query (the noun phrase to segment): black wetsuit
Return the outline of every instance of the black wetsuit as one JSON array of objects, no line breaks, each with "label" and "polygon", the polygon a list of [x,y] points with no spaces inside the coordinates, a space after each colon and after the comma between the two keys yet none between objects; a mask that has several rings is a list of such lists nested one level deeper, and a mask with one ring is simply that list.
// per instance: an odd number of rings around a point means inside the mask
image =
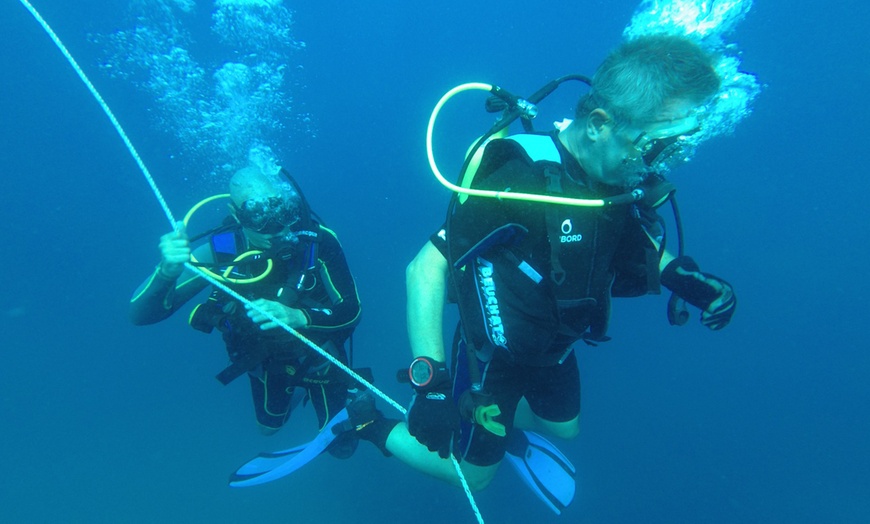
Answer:
[{"label": "black wetsuit", "polygon": [[[463,341],[476,349],[484,388],[501,410],[500,420],[510,431],[518,400],[525,395],[536,415],[554,422],[570,421],[580,413],[579,375],[572,345],[580,339],[593,343],[606,339],[611,296],[631,296],[658,291],[657,251],[643,229],[654,230],[657,217],[654,210],[634,205],[625,205],[593,208],[471,197],[457,207],[446,228],[430,239],[448,260],[465,264],[453,272],[461,310]],[[582,198],[603,198],[620,193],[620,189],[595,186],[554,134],[540,138],[553,140],[562,162],[534,162],[524,148],[512,139],[494,140],[487,146],[475,179],[474,188]],[[465,458],[475,465],[490,465],[502,460],[505,440],[474,425],[463,439]],[[466,358],[453,352],[457,382],[468,376]],[[457,383],[456,397],[463,387]]]},{"label": "black wetsuit", "polygon": [[[206,302],[198,306],[191,316],[191,325],[206,332],[216,328],[222,333],[231,364],[218,378],[225,383],[246,372],[249,377],[257,420],[264,427],[276,429],[282,426],[290,415],[291,401],[295,387],[304,388],[317,413],[321,427],[346,405],[347,381],[342,372],[294,336],[279,328],[263,331],[247,317],[244,305],[215,287]],[[310,322],[298,332],[344,363],[348,363],[344,345],[360,318],[360,304],[356,286],[335,233],[319,225],[315,249],[304,239],[293,249],[273,258],[274,265],[270,274],[259,282],[248,284],[228,284],[232,289],[249,300],[262,298],[279,302],[303,312]],[[131,302],[130,316],[133,323],[139,325],[152,324],[169,317],[209,284],[187,270],[177,279],[167,280],[158,270],[137,289]],[[215,257],[207,245],[196,250],[197,259],[212,261]]]}]

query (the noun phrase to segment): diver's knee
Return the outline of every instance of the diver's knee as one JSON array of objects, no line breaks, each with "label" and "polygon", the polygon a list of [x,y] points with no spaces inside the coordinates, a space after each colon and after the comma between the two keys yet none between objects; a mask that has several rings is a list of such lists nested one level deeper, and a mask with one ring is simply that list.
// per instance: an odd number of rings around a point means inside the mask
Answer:
[{"label": "diver's knee", "polygon": [[478,492],[489,486],[496,474],[499,464],[488,466],[477,466],[466,462],[462,464],[462,470],[469,488],[473,492]]},{"label": "diver's knee", "polygon": [[568,440],[576,438],[579,434],[579,417],[566,422],[554,422],[541,420],[541,424],[548,434],[560,438]]},{"label": "diver's knee", "polygon": [[561,438],[570,440],[576,438],[579,434],[579,424],[574,424],[567,427],[558,435]]},{"label": "diver's knee", "polygon": [[493,479],[491,476],[486,478],[467,480],[469,488],[472,493],[477,493],[489,486]]}]

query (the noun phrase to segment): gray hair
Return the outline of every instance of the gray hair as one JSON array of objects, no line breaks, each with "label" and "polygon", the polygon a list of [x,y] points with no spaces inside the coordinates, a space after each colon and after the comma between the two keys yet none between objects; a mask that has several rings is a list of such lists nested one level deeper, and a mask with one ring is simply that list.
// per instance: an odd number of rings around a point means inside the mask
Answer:
[{"label": "gray hair", "polygon": [[688,38],[662,34],[642,36],[624,43],[610,54],[598,68],[593,77],[591,91],[582,97],[577,105],[576,119],[584,118],[594,109],[601,108],[609,112],[616,122],[622,123],[654,121],[670,101],[685,100],[701,105],[718,92],[721,80],[714,70],[714,58]]}]

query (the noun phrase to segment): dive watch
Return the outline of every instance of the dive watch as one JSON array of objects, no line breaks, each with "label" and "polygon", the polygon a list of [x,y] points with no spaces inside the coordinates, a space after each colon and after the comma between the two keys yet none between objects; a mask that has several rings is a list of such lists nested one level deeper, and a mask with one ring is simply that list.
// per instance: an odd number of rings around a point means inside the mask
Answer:
[{"label": "dive watch", "polygon": [[435,363],[427,357],[417,357],[411,363],[408,370],[411,383],[414,387],[421,388],[430,385],[437,369]]}]

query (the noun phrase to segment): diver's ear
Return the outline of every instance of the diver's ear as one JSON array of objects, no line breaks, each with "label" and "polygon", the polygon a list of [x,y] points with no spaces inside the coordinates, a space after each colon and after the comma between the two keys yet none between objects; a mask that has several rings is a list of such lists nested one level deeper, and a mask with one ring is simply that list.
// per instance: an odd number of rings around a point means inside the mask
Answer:
[{"label": "diver's ear", "polygon": [[612,124],[613,120],[605,110],[600,108],[596,108],[587,115],[586,122],[586,133],[589,139],[594,141],[600,139]]}]

